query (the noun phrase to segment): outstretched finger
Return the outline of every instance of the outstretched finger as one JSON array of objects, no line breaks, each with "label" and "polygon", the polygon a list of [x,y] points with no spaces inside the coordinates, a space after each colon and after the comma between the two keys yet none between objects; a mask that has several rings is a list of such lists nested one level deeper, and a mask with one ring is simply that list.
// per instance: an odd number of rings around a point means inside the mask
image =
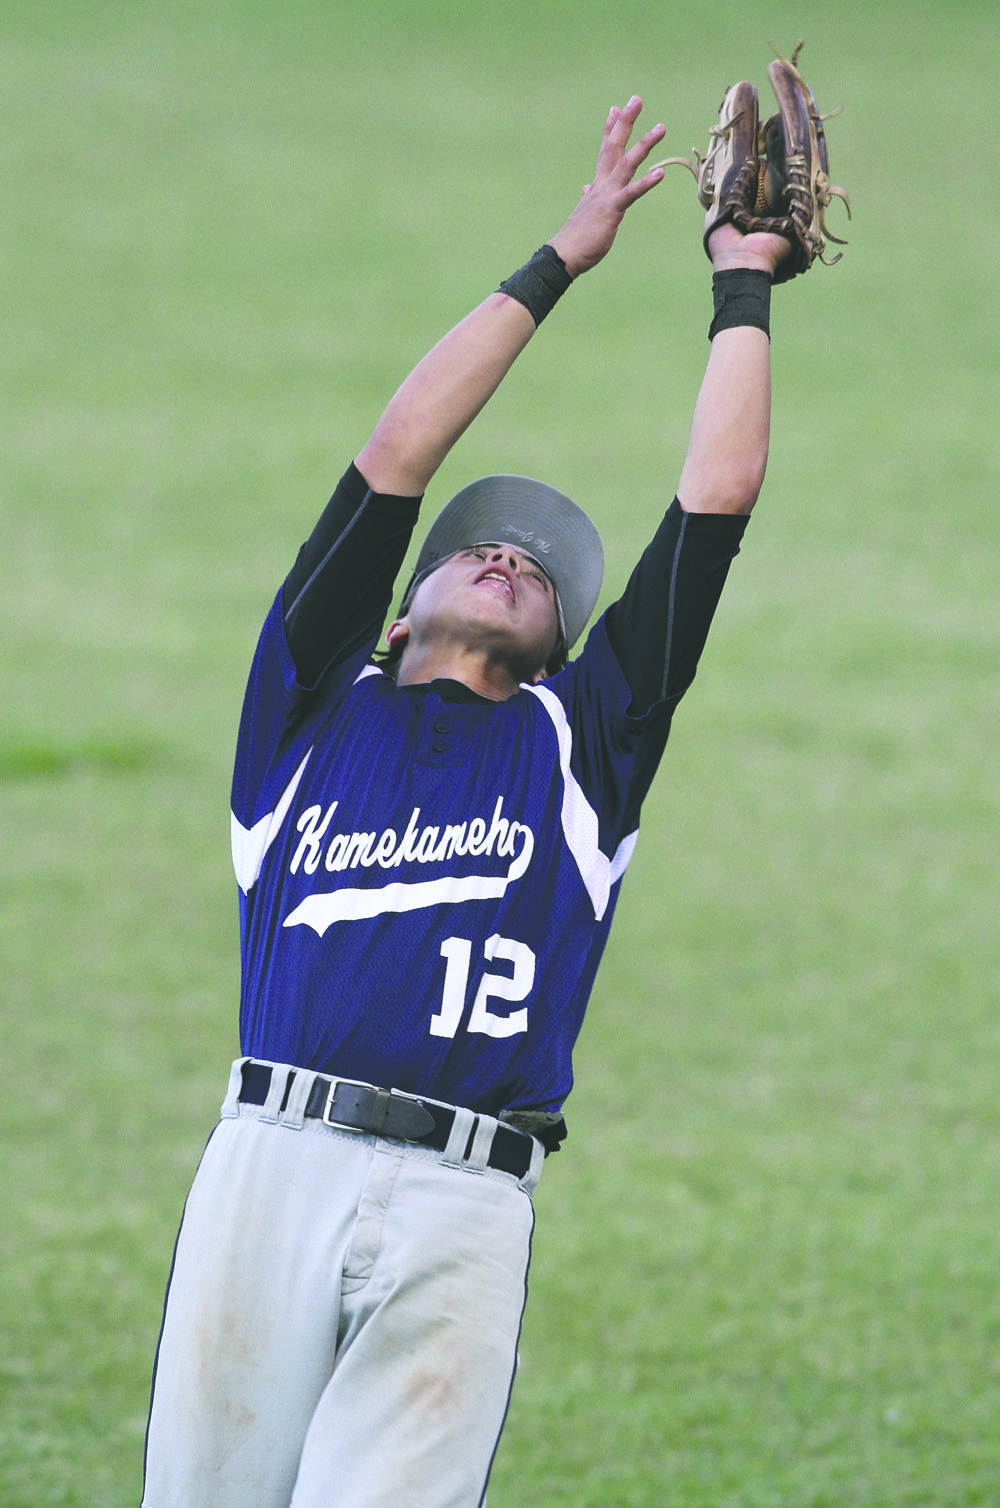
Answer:
[{"label": "outstretched finger", "polygon": [[628,205],[632,204],[647,193],[661,181],[665,175],[665,168],[661,165],[652,169],[641,178],[630,183],[626,191]]},{"label": "outstretched finger", "polygon": [[652,150],[666,136],[666,128],[663,123],[659,123],[647,132],[624,155],[623,164],[631,177],[640,165],[648,156]]},{"label": "outstretched finger", "polygon": [[624,134],[624,139],[626,142],[643,107],[642,97],[633,94],[625,106],[618,111],[617,130]]},{"label": "outstretched finger", "polygon": [[624,153],[636,120],[642,108],[641,97],[633,95],[624,107],[613,106],[609,114],[598,160],[609,157],[616,160]]}]

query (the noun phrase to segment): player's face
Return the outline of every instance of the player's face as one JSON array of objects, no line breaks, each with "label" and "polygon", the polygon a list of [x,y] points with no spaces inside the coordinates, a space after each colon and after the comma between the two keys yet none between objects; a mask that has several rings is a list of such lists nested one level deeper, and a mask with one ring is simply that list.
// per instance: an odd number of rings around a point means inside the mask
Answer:
[{"label": "player's face", "polygon": [[447,640],[460,639],[469,648],[479,647],[508,659],[519,679],[531,680],[543,671],[551,656],[559,636],[555,591],[550,578],[534,559],[508,545],[484,545],[472,546],[448,558],[418,586],[407,614],[411,644],[435,635]]}]

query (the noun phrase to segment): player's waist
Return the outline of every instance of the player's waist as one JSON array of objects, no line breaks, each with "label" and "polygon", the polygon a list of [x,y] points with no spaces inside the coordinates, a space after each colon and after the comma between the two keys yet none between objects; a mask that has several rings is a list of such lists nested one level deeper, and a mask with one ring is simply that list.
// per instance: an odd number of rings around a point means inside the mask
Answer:
[{"label": "player's waist", "polygon": [[[484,1167],[523,1179],[540,1160],[541,1144],[528,1134],[462,1108],[357,1081],[246,1059],[233,1064],[239,1076],[234,1098],[238,1104],[264,1107],[280,1119],[300,1101],[302,1118],[318,1120],[333,1129],[401,1141],[449,1155],[456,1164],[474,1169],[478,1161]],[[295,1095],[296,1080],[311,1081]]]}]

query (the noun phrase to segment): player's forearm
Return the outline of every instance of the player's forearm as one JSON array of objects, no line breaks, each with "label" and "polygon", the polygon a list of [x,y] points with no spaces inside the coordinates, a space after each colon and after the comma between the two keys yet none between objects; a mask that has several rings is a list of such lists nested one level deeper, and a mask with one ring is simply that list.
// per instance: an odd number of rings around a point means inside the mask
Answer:
[{"label": "player's forearm", "polygon": [[765,474],[768,453],[770,422],[770,350],[768,336],[760,329],[746,326],[722,330],[713,340],[708,364],[695,409],[687,452],[678,487],[678,498],[687,512],[749,514],[759,494]]},{"label": "player's forearm", "polygon": [[535,322],[525,306],[502,293],[493,293],[445,336],[407,377],[390,402],[355,463],[375,492],[419,496],[460,436],[487,403],[535,331]]}]

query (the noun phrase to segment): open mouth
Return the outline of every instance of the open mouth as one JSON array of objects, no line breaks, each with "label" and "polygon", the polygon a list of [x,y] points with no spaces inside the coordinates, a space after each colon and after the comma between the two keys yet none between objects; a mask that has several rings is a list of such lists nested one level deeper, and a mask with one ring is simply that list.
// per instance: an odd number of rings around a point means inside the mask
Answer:
[{"label": "open mouth", "polygon": [[480,574],[476,579],[475,585],[479,586],[484,585],[495,591],[505,594],[512,603],[516,601],[516,593],[513,582],[505,572],[492,568]]}]

